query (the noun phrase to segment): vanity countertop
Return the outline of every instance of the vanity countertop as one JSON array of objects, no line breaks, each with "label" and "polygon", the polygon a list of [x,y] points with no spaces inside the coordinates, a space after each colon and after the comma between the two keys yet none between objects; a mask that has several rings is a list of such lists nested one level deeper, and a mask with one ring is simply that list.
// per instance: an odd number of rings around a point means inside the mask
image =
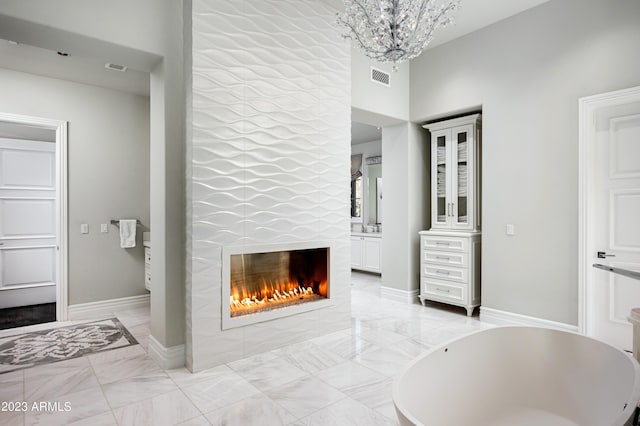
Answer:
[{"label": "vanity countertop", "polygon": [[149,232],[143,232],[143,245],[146,247],[151,247],[151,233]]}]

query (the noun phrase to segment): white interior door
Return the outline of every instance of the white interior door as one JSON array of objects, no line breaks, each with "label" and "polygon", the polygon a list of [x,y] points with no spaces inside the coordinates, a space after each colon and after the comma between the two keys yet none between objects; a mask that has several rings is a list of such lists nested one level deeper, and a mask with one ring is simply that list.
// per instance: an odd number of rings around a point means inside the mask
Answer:
[{"label": "white interior door", "polygon": [[636,271],[640,271],[640,93],[635,99],[627,99],[623,102],[606,103],[593,110],[590,140],[592,145],[589,158],[590,166],[593,171],[588,186],[590,224],[587,231],[591,233],[590,251],[587,255],[590,278],[587,287],[587,334],[625,350],[632,350],[632,327],[627,319],[632,308],[640,307],[640,281],[591,267],[595,263]]},{"label": "white interior door", "polygon": [[0,138],[0,308],[56,302],[56,158],[55,143]]}]

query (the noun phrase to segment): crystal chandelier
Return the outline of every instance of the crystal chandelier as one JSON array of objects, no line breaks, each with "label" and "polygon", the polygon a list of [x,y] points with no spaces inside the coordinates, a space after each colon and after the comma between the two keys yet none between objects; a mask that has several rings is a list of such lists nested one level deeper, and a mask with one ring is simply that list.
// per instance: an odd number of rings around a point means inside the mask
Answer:
[{"label": "crystal chandelier", "polygon": [[452,19],[450,15],[458,6],[460,0],[448,0],[437,7],[434,0],[345,0],[345,13],[338,13],[338,23],[344,27],[345,31],[343,37],[357,40],[360,47],[367,56],[380,62],[392,62],[394,70],[397,70],[397,64],[409,60],[418,56],[432,40],[435,30],[439,27],[444,27],[451,23]]}]

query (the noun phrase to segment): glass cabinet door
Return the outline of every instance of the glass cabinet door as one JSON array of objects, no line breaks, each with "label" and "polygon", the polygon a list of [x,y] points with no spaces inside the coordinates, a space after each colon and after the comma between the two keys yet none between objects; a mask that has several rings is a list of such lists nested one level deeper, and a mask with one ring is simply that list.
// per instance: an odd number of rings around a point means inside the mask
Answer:
[{"label": "glass cabinet door", "polygon": [[447,224],[450,213],[449,202],[447,199],[447,171],[448,163],[447,159],[448,155],[447,148],[447,134],[445,133],[434,134],[435,138],[436,176],[436,193],[437,215],[435,219],[437,224]]},{"label": "glass cabinet door", "polygon": [[454,160],[453,166],[456,170],[454,194],[452,194],[452,200],[455,204],[453,208],[455,215],[455,224],[464,226],[469,224],[469,212],[470,204],[468,201],[470,197],[470,168],[472,143],[471,138],[471,126],[465,126],[454,129],[452,137],[452,156]]}]

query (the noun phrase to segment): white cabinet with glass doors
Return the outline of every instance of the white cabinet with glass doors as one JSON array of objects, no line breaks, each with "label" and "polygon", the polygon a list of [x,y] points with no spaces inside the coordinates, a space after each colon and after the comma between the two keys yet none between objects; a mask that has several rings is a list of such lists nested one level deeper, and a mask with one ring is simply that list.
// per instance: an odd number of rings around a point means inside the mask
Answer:
[{"label": "white cabinet with glass doors", "polygon": [[431,230],[420,232],[421,243],[420,254],[420,299],[423,304],[428,300],[451,304],[466,308],[467,315],[471,316],[481,300],[480,272],[481,256],[480,209],[481,121],[481,114],[475,114],[424,125],[431,133]]},{"label": "white cabinet with glass doors", "polygon": [[480,169],[480,135],[481,129],[480,114],[475,114],[458,118],[424,125],[431,133],[431,200],[432,210],[431,215],[432,229],[471,231],[480,230],[480,187],[479,183]]}]

